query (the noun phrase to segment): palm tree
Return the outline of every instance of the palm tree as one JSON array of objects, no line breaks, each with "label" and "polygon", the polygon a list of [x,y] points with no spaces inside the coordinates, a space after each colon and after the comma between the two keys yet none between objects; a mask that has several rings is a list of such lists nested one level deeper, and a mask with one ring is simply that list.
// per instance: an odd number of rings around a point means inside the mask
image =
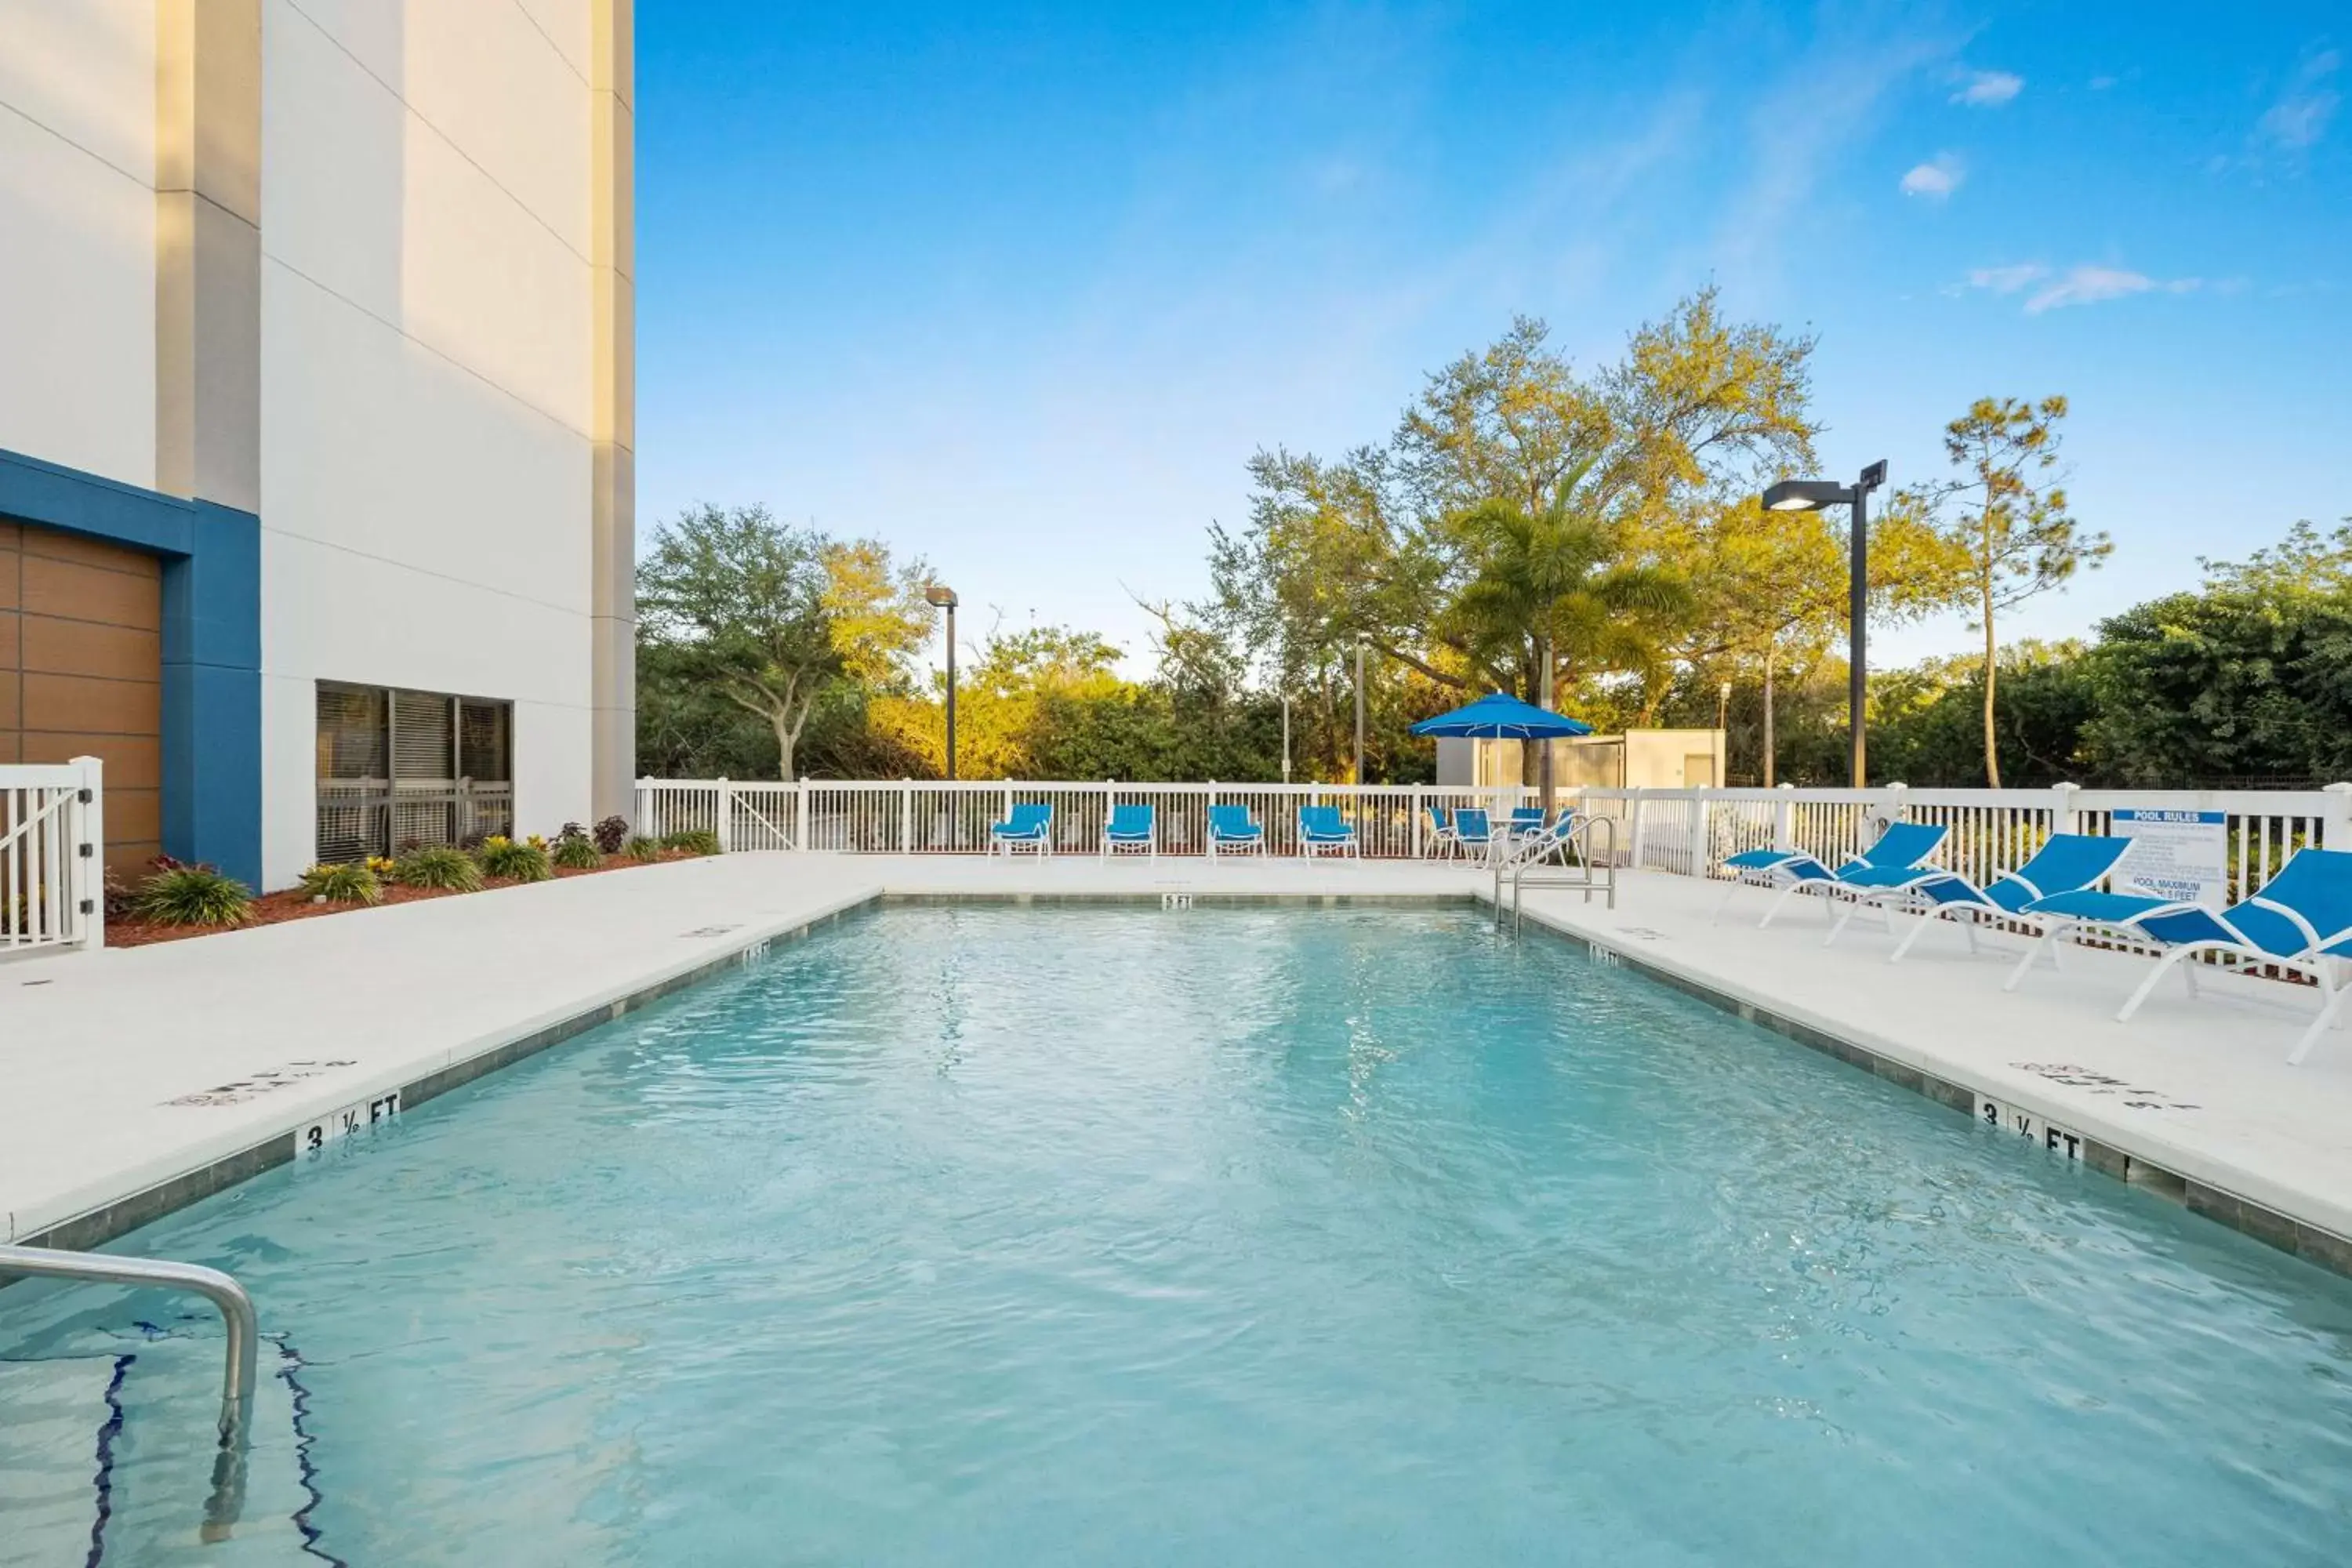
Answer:
[{"label": "palm tree", "polygon": [[[1451,529],[1478,564],[1450,608],[1451,629],[1478,662],[1498,672],[1516,667],[1522,695],[1546,708],[1552,706],[1555,678],[1564,662],[1572,673],[1599,669],[1652,671],[1663,662],[1665,624],[1691,604],[1690,591],[1678,574],[1651,563],[1624,560],[1620,528],[1589,504],[1581,484],[1591,465],[1589,461],[1568,474],[1549,507],[1532,515],[1516,501],[1493,498],[1454,514]],[[1538,780],[1546,811],[1550,809],[1553,787],[1550,746],[1538,749]]]}]

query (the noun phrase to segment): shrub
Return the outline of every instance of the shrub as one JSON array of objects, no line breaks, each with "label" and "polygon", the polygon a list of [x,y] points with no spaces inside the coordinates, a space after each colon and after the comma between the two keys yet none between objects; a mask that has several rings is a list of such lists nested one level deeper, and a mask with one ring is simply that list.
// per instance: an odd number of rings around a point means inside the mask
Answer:
[{"label": "shrub", "polygon": [[376,873],[364,862],[316,865],[305,872],[300,879],[300,889],[314,899],[322,898],[332,903],[378,904],[382,898],[382,885]]},{"label": "shrub", "polygon": [[554,843],[551,855],[552,865],[568,869],[594,869],[604,865],[604,856],[593,841],[583,833],[571,832],[559,837]]},{"label": "shrub", "polygon": [[468,892],[478,890],[484,885],[481,868],[471,857],[449,846],[428,846],[412,849],[401,857],[395,864],[395,876],[402,884],[419,889]]},{"label": "shrub", "polygon": [[698,856],[720,854],[721,847],[717,834],[711,830],[693,829],[675,832],[665,837],[660,842],[662,847]]},{"label": "shrub", "polygon": [[245,885],[208,866],[173,861],[148,878],[131,898],[133,913],[159,924],[184,926],[238,926],[251,918],[252,893]]},{"label": "shrub", "polygon": [[662,848],[660,841],[653,838],[638,836],[631,836],[625,841],[620,851],[634,860],[649,861],[659,859]]},{"label": "shrub", "polygon": [[547,850],[542,846],[531,843],[518,843],[503,836],[493,835],[484,840],[478,854],[482,869],[490,877],[522,882],[533,882],[548,879],[551,874]]},{"label": "shrub", "polygon": [[625,818],[616,814],[598,821],[593,830],[593,837],[599,850],[608,855],[621,852],[630,836],[628,824]]}]

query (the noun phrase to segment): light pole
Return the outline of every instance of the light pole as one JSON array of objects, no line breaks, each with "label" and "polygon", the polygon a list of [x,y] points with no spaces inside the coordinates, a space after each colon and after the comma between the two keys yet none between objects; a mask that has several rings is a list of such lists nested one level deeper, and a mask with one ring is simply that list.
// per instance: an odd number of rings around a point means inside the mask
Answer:
[{"label": "light pole", "polygon": [[946,651],[946,762],[945,772],[947,780],[953,783],[957,779],[955,614],[960,601],[953,589],[934,583],[924,590],[928,604],[945,612]]},{"label": "light pole", "polygon": [[1718,690],[1718,718],[1717,730],[1724,730],[1727,728],[1727,706],[1732,689],[1732,682],[1727,679],[1720,683]]},{"label": "light pole", "polygon": [[1776,511],[1811,510],[1840,504],[1851,507],[1849,623],[1849,701],[1853,785],[1858,789],[1866,785],[1866,622],[1868,586],[1867,567],[1867,499],[1870,492],[1885,484],[1888,468],[1884,458],[1866,467],[1851,488],[1824,480],[1782,480],[1765,489],[1760,501],[1765,510]]},{"label": "light pole", "polygon": [[1354,783],[1360,788],[1365,783],[1365,742],[1366,721],[1365,664],[1368,638],[1362,634],[1358,634],[1355,646],[1355,729]]},{"label": "light pole", "polygon": [[1290,738],[1290,697],[1286,688],[1281,698],[1282,731],[1282,780],[1286,784],[1290,782],[1292,769]]}]

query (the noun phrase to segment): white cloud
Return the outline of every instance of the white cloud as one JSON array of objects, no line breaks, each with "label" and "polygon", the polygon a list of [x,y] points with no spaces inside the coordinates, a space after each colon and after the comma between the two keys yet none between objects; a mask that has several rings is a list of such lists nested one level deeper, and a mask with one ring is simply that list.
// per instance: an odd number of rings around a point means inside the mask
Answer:
[{"label": "white cloud", "polygon": [[1977,71],[1963,76],[1959,89],[1952,94],[1950,101],[1969,107],[1990,108],[2005,105],[2018,96],[2025,84],[2023,77],[2003,71]]},{"label": "white cloud", "polygon": [[2098,75],[2091,78],[2087,85],[2091,91],[2105,91],[2117,85],[2118,79],[2112,75]]},{"label": "white cloud", "polygon": [[1966,172],[1961,161],[1956,154],[1942,153],[1931,161],[1916,165],[1902,177],[1898,187],[1906,195],[1922,196],[1939,201],[1946,199],[1964,182]]},{"label": "white cloud", "polygon": [[2101,302],[2151,291],[2186,293],[2200,288],[2202,280],[2191,278],[2159,281],[2137,271],[2092,264],[2076,265],[2036,292],[2025,302],[2026,314],[2038,314],[2053,309]]},{"label": "white cloud", "polygon": [[2050,275],[2048,268],[2039,263],[2026,263],[2000,267],[1974,269],[1969,276],[1969,286],[2001,294],[2013,293]]},{"label": "white cloud", "polygon": [[2339,53],[2331,49],[2309,56],[2299,68],[2283,94],[2262,117],[2257,125],[2257,139],[2275,149],[2289,153],[2302,152],[2316,143],[2326,133],[2341,99],[2331,84],[2342,62]]},{"label": "white cloud", "polygon": [[[2037,315],[2054,309],[2096,303],[2151,292],[2185,294],[2206,287],[2205,280],[2195,278],[2159,279],[2131,269],[2090,263],[2077,264],[2060,274],[2042,263],[2032,262],[1979,268],[1969,273],[1966,287],[2006,297],[2032,290],[2023,304],[2026,314]],[[2224,291],[2238,284],[2214,285]]]}]

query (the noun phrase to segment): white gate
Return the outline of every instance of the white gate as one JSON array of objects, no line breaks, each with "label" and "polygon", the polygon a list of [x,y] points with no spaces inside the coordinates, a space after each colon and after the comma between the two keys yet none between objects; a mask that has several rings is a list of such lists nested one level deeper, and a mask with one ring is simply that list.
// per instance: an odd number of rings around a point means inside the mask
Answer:
[{"label": "white gate", "polygon": [[77,946],[94,950],[103,943],[104,900],[101,763],[96,759],[85,757],[56,765],[0,765],[0,953]]}]

